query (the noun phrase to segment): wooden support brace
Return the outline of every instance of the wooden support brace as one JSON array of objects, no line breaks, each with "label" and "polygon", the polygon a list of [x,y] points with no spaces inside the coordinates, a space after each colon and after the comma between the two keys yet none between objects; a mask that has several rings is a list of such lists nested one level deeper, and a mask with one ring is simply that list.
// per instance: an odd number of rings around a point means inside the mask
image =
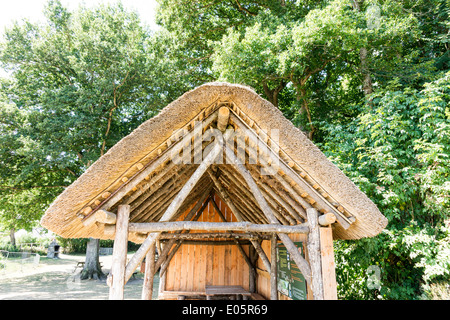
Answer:
[{"label": "wooden support brace", "polygon": [[[220,182],[212,171],[207,171],[217,189],[218,192],[221,198],[230,209],[238,221],[245,221],[239,211],[231,200],[226,190],[222,186]],[[258,241],[254,240],[250,240],[257,253],[261,259],[267,271],[270,272],[270,268],[271,269],[269,260],[260,245]]]},{"label": "wooden support brace", "polygon": [[[279,224],[279,222],[276,218],[271,209],[250,173],[234,154],[227,146],[227,154],[233,162],[236,168],[245,180],[250,189],[259,205],[262,211],[268,220],[272,224]],[[310,283],[311,279],[311,270],[309,265],[307,261],[303,258],[295,245],[288,235],[283,233],[278,233],[278,236],[283,243],[293,259],[299,268],[306,280]]]},{"label": "wooden support brace", "polygon": [[[166,210],[160,220],[162,222],[166,222],[172,219],[177,213],[184,201],[200,179],[217,157],[223,149],[223,141],[217,141],[214,146],[183,187]],[[126,268],[125,275],[125,281],[128,281],[137,267],[141,262],[148,251],[158,238],[161,232],[155,232],[150,234],[130,260]],[[222,138],[226,139],[230,133],[226,132]]]}]

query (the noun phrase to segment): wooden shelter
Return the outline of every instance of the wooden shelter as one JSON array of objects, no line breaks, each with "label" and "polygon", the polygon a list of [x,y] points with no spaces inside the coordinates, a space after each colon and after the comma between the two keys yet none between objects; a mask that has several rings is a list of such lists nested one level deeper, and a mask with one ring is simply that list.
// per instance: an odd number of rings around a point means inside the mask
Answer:
[{"label": "wooden shelter", "polygon": [[[336,299],[336,285],[333,251],[333,239],[354,239],[375,236],[386,226],[387,221],[377,208],[303,133],[284,117],[280,111],[248,87],[225,83],[208,83],[184,94],[119,142],[96,162],[55,200],[41,220],[43,226],[64,237],[114,239],[113,264],[108,280],[111,299],[122,299],[125,284],[142,261],[146,259],[143,299],[150,299],[153,275],[160,268],[159,299],[209,296],[206,289],[234,288],[239,285],[254,298],[287,299],[299,297],[290,294],[290,289],[300,291],[299,286],[306,284],[307,299]],[[142,244],[127,264],[126,250],[128,240]],[[158,261],[154,259],[155,245],[159,253]],[[294,280],[282,279],[288,273]]]}]

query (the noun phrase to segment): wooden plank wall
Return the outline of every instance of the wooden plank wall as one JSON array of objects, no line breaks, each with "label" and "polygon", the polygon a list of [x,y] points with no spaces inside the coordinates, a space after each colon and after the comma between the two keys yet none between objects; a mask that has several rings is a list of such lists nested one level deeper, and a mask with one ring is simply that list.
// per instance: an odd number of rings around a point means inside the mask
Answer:
[{"label": "wooden plank wall", "polygon": [[[204,292],[206,285],[240,285],[246,289],[249,289],[249,271],[248,266],[239,251],[235,245],[198,245],[186,244],[181,246],[171,261],[167,270],[165,291]],[[213,205],[210,203],[201,216],[198,221],[222,222],[219,216],[214,209]],[[236,222],[237,220],[226,205],[221,201],[219,197],[215,196],[214,199],[225,216],[228,222]],[[248,255],[248,245],[242,246]],[[183,220],[186,213],[177,220]],[[191,233],[198,232],[192,229]]]},{"label": "wooden plank wall", "polygon": [[[195,292],[203,293],[206,285],[240,285],[246,289],[249,289],[249,268],[235,245],[222,245],[218,246],[185,244],[181,246],[173,258],[167,270],[165,291]],[[321,239],[326,239],[326,241],[321,240],[323,265],[323,273],[325,293],[325,299],[337,299],[334,264],[332,232],[331,228],[321,228]],[[261,259],[258,259],[256,288],[257,292],[266,298],[270,299],[270,276],[266,271]],[[211,202],[197,221],[223,222],[215,211]],[[229,222],[236,222],[237,220],[226,205],[215,195],[214,199]],[[295,242],[302,241],[304,245],[303,249],[307,258],[306,235],[299,234],[289,236]],[[270,261],[270,241],[266,240],[261,245]],[[307,299],[312,301],[312,293],[308,285],[307,290]],[[291,300],[286,296],[278,293],[278,299],[283,300]],[[248,256],[249,248],[248,244],[243,247]],[[183,220],[188,211],[177,220]],[[205,232],[192,230],[191,232]]]}]

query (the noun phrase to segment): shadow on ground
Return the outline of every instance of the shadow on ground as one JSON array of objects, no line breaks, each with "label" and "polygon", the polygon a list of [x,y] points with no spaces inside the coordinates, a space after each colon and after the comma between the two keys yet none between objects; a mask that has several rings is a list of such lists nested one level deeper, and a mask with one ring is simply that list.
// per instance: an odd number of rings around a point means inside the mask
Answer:
[{"label": "shadow on ground", "polygon": [[[55,261],[55,265],[58,265],[60,270],[55,270],[47,267],[30,274],[24,272],[10,277],[0,278],[0,300],[108,300],[109,290],[105,280],[85,280],[81,281],[78,276],[80,269],[74,271],[73,263],[64,265],[63,261]],[[144,275],[139,273],[128,281],[125,287],[124,295],[125,299],[141,299],[143,280]],[[154,280],[154,285],[153,298],[156,299],[159,285],[159,277],[157,273]],[[105,268],[102,270],[106,275],[110,270]]]}]

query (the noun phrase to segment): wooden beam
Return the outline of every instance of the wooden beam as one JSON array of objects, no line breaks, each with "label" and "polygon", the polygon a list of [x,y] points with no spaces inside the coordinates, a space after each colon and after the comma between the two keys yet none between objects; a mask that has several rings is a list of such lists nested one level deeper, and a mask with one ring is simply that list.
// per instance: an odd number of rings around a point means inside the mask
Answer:
[{"label": "wooden beam", "polygon": [[196,230],[219,231],[241,231],[250,232],[271,233],[275,232],[278,233],[305,234],[309,232],[309,228],[306,224],[292,225],[282,225],[278,223],[268,224],[255,224],[248,222],[208,222],[186,221],[175,221],[173,222],[136,223],[130,223],[129,228],[130,232],[146,233],[175,231],[186,230]]},{"label": "wooden beam", "polygon": [[115,224],[117,219],[116,214],[113,213],[105,210],[99,210],[95,212],[95,218],[96,222],[107,224]]},{"label": "wooden beam", "polygon": [[[344,229],[348,229],[352,221],[340,212],[332,205],[316,190],[310,185],[301,177],[287,164],[269,147],[267,145],[267,149],[272,157],[279,159],[278,164],[279,168],[289,176],[298,186],[309,194],[314,195],[314,199],[320,207],[327,211],[335,214],[338,221]],[[232,112],[229,118],[242,129],[248,129],[243,132],[253,143],[257,144],[260,139],[254,131],[250,128],[248,128],[248,125]]]},{"label": "wooden beam", "polygon": [[109,276],[107,282],[110,287],[109,294],[109,300],[123,300],[124,296],[125,274],[125,268],[127,256],[128,232],[128,225],[130,210],[130,205],[120,205],[118,208],[116,230],[115,241],[114,241],[112,262],[111,271]]},{"label": "wooden beam", "polygon": [[333,224],[336,220],[336,216],[332,213],[328,213],[321,215],[318,219],[318,223],[322,226],[327,226]]},{"label": "wooden beam", "polygon": [[[233,163],[234,165],[245,180],[248,186],[253,194],[261,209],[264,214],[271,224],[279,224],[279,222],[276,218],[271,209],[267,203],[262,193],[259,189],[256,183],[253,178],[249,172],[236,156],[233,151],[226,147],[228,149],[227,155]],[[310,283],[311,279],[311,270],[309,265],[307,261],[303,258],[295,245],[288,235],[284,233],[277,232],[278,236],[283,243],[293,259],[299,268],[306,280]]]},{"label": "wooden beam", "polygon": [[227,127],[230,114],[230,109],[226,107],[221,107],[218,112],[217,128],[222,132],[224,132],[225,131]]},{"label": "wooden beam", "polygon": [[311,273],[312,279],[311,284],[313,295],[314,300],[323,300],[323,293],[322,270],[321,262],[320,243],[320,237],[318,219],[318,211],[313,208],[307,209],[308,223],[310,227],[310,231],[307,242],[308,255],[311,268]]},{"label": "wooden beam", "polygon": [[[180,151],[183,147],[185,142],[182,138],[169,148],[160,156],[153,161],[144,168],[143,168],[126,182],[122,185],[105,199],[102,203],[91,212],[82,219],[84,220],[88,219],[96,210],[102,209],[109,210],[113,206],[127,194],[132,191],[135,187],[157,168],[161,165],[170,160],[173,154]],[[208,117],[209,121],[202,124],[204,126],[212,121],[217,117],[217,111]]]},{"label": "wooden beam", "polygon": [[[177,213],[184,201],[200,179],[217,157],[223,149],[223,140],[221,141],[216,141],[214,146],[186,183],[166,210],[160,220],[162,222],[166,222],[172,219]],[[150,234],[130,260],[126,268],[125,275],[126,282],[131,277],[135,269],[139,265],[150,248],[160,235],[160,232],[155,232]],[[222,138],[226,138],[227,134]]]},{"label": "wooden beam", "polygon": [[[240,212],[236,207],[229,196],[226,190],[222,186],[220,182],[212,171],[207,171],[210,176],[219,193],[219,195],[225,203],[230,209],[238,221],[244,222],[244,220]],[[264,265],[268,272],[271,270],[270,263],[259,242],[255,240],[251,240],[252,244],[262,261]]]},{"label": "wooden beam", "polygon": [[[213,246],[236,245],[235,241],[233,240],[180,240],[181,244],[184,245],[209,245]],[[251,245],[251,242],[248,240],[239,240],[240,245]],[[163,242],[168,241],[170,240],[163,240]],[[161,267],[161,271],[162,269],[164,267]],[[164,265],[165,261],[163,264]]]},{"label": "wooden beam", "polygon": [[198,232],[194,233],[164,233],[160,235],[160,240],[168,240],[172,239],[177,240],[185,240],[208,239],[213,239],[217,238],[230,239],[243,239],[250,240],[248,239],[257,240],[270,240],[270,236],[265,236],[252,233],[248,233],[216,232],[209,232],[201,233]]}]

